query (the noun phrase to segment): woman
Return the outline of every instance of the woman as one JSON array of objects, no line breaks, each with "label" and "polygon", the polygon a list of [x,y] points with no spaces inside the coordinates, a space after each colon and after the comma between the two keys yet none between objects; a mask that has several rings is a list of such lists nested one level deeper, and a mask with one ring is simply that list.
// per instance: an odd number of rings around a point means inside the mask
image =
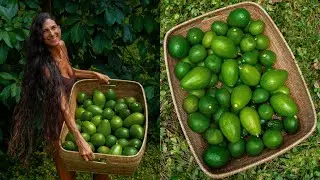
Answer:
[{"label": "woman", "polygon": [[[27,160],[32,152],[34,144],[35,127],[37,123],[37,117],[40,117],[40,123],[46,142],[55,146],[54,155],[54,159],[57,171],[59,175],[60,179],[75,179],[75,174],[66,170],[58,153],[59,149],[58,139],[63,122],[65,122],[70,131],[76,139],[76,143],[78,147],[79,153],[85,161],[94,160],[94,155],[89,145],[81,135],[76,126],[73,114],[70,113],[68,99],[72,86],[75,82],[75,78],[96,78],[107,83],[111,79],[107,76],[96,72],[76,69],[70,66],[66,45],[61,39],[61,30],[52,17],[47,13],[40,13],[33,21],[31,28],[30,36],[27,43],[27,61],[22,84],[21,99],[19,103],[15,108],[13,116],[14,124],[12,137],[9,143],[9,152],[23,160]],[[95,175],[95,179],[107,179],[107,175]]]}]

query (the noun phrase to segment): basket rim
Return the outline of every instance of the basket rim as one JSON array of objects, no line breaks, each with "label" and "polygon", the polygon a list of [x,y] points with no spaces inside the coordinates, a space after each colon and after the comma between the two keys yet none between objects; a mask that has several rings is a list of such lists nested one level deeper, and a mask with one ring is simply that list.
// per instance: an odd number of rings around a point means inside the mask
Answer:
[{"label": "basket rim", "polygon": [[[100,153],[93,153],[96,157],[97,159],[97,155],[99,157],[110,158],[108,157],[117,158],[128,158],[132,159],[137,158],[143,155],[145,150],[147,138],[148,124],[148,113],[147,102],[144,89],[142,85],[138,82],[136,81],[117,79],[111,79],[108,81],[115,82],[125,82],[132,83],[137,85],[141,88],[142,92],[142,95],[144,100],[145,108],[144,110],[146,115],[145,119],[145,132],[143,141],[138,153],[132,156],[117,155],[113,155]],[[65,121],[64,123],[63,121],[63,125],[60,132],[59,139],[59,145],[60,153],[66,153],[79,154],[79,152],[77,151],[73,151],[67,150],[62,147],[62,140],[61,136],[62,136],[63,129],[66,125]],[[76,85],[77,85],[84,82],[97,82],[100,80],[96,79],[82,79],[77,81],[76,81],[72,87],[71,92],[73,92]],[[105,164],[98,161],[93,160],[88,162],[93,162],[98,163]],[[71,98],[71,93],[68,101],[70,104]],[[68,131],[69,131],[68,127],[66,127]]]},{"label": "basket rim", "polygon": [[[295,59],[294,55],[287,42],[284,38],[282,34],[272,19],[266,11],[258,4],[254,2],[246,1],[231,5],[211,11],[199,16],[186,21],[177,25],[173,27],[165,34],[163,46],[164,52],[164,56],[166,67],[167,77],[175,110],[182,130],[187,141],[190,149],[197,163],[205,174],[212,178],[223,178],[249,169],[255,166],[262,164],[283,154],[310,136],[314,131],[316,127],[316,114],[315,107],[312,100],[310,93],[301,71]],[[303,136],[295,142],[290,145],[286,148],[273,154],[270,156],[260,160],[256,162],[235,170],[223,173],[214,173],[207,170],[201,162],[196,154],[194,149],[188,136],[182,122],[180,114],[178,110],[177,103],[173,94],[173,88],[170,76],[168,60],[168,53],[167,49],[169,37],[176,30],[190,23],[216,13],[223,11],[227,9],[240,7],[244,5],[248,5],[257,7],[262,12],[265,17],[269,19],[275,29],[280,36],[285,45],[289,52],[302,80],[303,84],[308,96],[308,99],[311,105],[314,117],[313,121],[313,125],[310,131]]]}]

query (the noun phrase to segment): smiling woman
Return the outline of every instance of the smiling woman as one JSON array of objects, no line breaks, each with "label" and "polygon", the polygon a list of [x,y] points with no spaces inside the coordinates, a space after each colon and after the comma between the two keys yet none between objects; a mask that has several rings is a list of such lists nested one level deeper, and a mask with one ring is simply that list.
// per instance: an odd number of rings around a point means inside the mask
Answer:
[{"label": "smiling woman", "polygon": [[[91,71],[72,68],[69,61],[67,49],[64,42],[61,39],[61,31],[60,26],[56,24],[55,20],[47,13],[40,13],[33,21],[31,28],[27,46],[27,61],[21,88],[22,90],[21,99],[14,110],[13,118],[14,122],[13,133],[9,145],[9,153],[19,158],[25,162],[27,162],[34,147],[34,136],[36,128],[34,124],[41,124],[43,133],[48,145],[53,147],[53,156],[60,179],[75,179],[75,172],[68,172],[64,166],[58,151],[59,151],[58,139],[61,129],[62,124],[64,121],[75,138],[79,153],[85,161],[94,160],[94,155],[88,143],[84,140],[76,126],[75,120],[69,109],[68,99],[72,87],[75,82],[76,78],[93,78],[101,80],[102,82],[109,83],[109,77],[99,73]],[[107,179],[107,175],[95,175],[95,179]]]},{"label": "smiling woman", "polygon": [[48,46],[52,46],[53,47],[59,45],[60,40],[61,36],[61,30],[59,26],[57,25],[55,21],[51,19],[48,19],[44,22],[43,27],[43,33],[44,41]]}]

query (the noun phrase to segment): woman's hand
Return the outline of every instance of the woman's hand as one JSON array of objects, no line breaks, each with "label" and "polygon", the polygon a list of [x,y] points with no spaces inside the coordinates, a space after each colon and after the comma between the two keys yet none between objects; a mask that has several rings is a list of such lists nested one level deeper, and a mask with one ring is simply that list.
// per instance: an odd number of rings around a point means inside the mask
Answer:
[{"label": "woman's hand", "polygon": [[93,160],[95,158],[90,146],[82,137],[77,140],[77,144],[79,153],[83,158],[86,161]]},{"label": "woman's hand", "polygon": [[73,67],[73,71],[76,77],[76,78],[83,79],[85,78],[90,79],[94,79],[96,78],[101,81],[108,84],[111,82],[109,82],[110,78],[106,75],[102,74],[98,72],[87,70],[82,70],[74,68]]},{"label": "woman's hand", "polygon": [[62,110],[65,122],[69,130],[75,138],[79,153],[83,158],[85,161],[92,160],[95,158],[90,146],[85,140],[79,131],[77,127],[74,119],[74,115],[71,115],[69,104],[66,102],[68,102],[63,90],[61,90],[62,94],[61,92],[62,99],[61,97],[61,110]]},{"label": "woman's hand", "polygon": [[109,77],[105,75],[100,73],[96,73],[97,78],[102,81],[108,84],[111,82],[109,82],[110,78]]}]

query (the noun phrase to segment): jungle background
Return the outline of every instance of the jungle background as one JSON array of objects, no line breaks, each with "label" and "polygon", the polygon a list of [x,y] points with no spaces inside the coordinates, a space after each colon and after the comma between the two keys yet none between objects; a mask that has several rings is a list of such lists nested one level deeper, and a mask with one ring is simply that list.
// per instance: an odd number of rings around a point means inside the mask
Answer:
[{"label": "jungle background", "polygon": [[[12,124],[12,112],[20,97],[20,88],[25,62],[25,43],[29,35],[29,28],[34,17],[41,11],[49,12],[55,17],[57,22],[62,27],[62,38],[67,46],[72,66],[77,68],[94,70],[105,74],[114,79],[121,79],[138,81],[143,85],[148,102],[149,120],[148,142],[144,156],[138,169],[132,177],[110,176],[110,179],[127,179],[136,178],[159,179],[159,159],[160,155],[159,134],[159,77],[160,73],[159,66],[160,53],[159,34],[160,25],[158,0],[134,0],[130,1],[120,0],[93,0],[89,1],[83,0],[51,0],[47,1],[43,0],[0,0],[0,107],[2,114],[0,125],[0,179],[58,179],[53,161],[44,150],[45,144],[39,135],[36,150],[33,154],[28,167],[24,167],[20,162],[6,153]],[[78,173],[76,179],[92,179],[92,173]]]},{"label": "jungle background", "polygon": [[[320,81],[319,67],[320,47],[320,5],[319,1],[313,0],[298,0],[292,1],[286,0],[256,0],[255,2],[262,6],[271,17],[285,38],[295,57],[295,60],[301,70],[310,92],[316,109],[318,123],[316,131],[306,140],[286,153],[264,164],[257,166],[246,171],[224,179],[244,180],[251,179],[267,180],[272,179],[280,180],[285,179],[320,179],[320,169],[319,165],[320,155],[320,100],[320,89],[319,85]],[[163,55],[163,47],[161,47],[160,101],[161,126],[160,130],[161,152],[161,179],[210,179],[201,170],[197,164],[189,148],[180,126],[178,119],[175,113],[168,83],[165,65]],[[191,1],[187,0],[161,0],[160,5],[160,15],[161,19],[160,38],[162,43],[166,32],[175,26],[185,21],[216,9],[240,2],[243,0],[195,0]]]}]

